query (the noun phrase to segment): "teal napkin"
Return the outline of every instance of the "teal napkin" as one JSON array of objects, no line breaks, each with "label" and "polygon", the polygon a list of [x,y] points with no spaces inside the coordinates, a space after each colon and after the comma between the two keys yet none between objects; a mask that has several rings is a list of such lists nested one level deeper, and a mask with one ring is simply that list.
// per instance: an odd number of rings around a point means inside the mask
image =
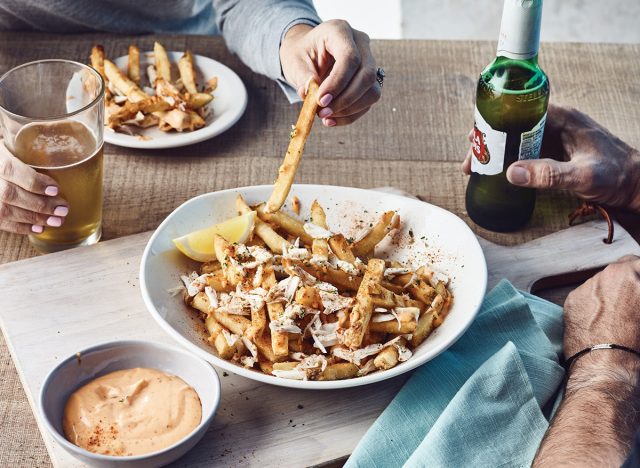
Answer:
[{"label": "teal napkin", "polygon": [[390,404],[367,432],[347,462],[345,467],[529,467],[548,425],[548,419],[564,374],[558,360],[561,351],[563,324],[561,307],[517,290],[504,279],[486,297],[477,318],[467,332],[447,351],[415,371]]}]

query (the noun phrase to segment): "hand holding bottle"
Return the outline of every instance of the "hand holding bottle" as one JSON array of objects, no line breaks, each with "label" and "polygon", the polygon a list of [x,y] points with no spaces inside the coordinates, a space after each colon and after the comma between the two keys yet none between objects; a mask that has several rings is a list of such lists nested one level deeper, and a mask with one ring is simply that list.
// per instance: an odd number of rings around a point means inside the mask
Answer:
[{"label": "hand holding bottle", "polygon": [[[510,183],[518,186],[542,189],[558,189],[571,190],[583,199],[609,206],[625,208],[640,213],[640,152],[631,147],[586,115],[576,110],[556,105],[549,105],[541,156],[540,160],[524,160],[513,163],[507,171],[507,178]],[[471,148],[463,164],[463,172],[470,174]]]}]

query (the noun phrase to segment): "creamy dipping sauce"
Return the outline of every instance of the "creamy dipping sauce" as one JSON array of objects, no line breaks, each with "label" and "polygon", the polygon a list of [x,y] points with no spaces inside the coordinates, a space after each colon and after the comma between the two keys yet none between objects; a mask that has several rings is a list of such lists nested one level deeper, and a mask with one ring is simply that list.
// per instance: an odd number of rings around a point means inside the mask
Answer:
[{"label": "creamy dipping sauce", "polygon": [[168,447],[192,432],[201,422],[202,406],[197,392],[180,378],[154,369],[135,368],[113,372],[95,379],[74,392],[69,398],[64,409],[63,428],[66,438],[73,443],[91,452],[108,455],[127,456],[151,453]]}]

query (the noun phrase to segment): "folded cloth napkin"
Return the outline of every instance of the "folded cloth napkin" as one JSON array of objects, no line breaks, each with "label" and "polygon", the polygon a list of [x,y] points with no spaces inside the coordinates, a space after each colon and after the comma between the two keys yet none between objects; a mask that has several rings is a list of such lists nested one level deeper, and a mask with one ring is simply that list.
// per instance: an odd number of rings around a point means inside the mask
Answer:
[{"label": "folded cloth napkin", "polygon": [[346,467],[529,467],[548,425],[547,417],[553,408],[564,374],[558,360],[561,349],[563,324],[561,307],[526,293],[518,291],[504,279],[486,297],[477,318],[466,333],[448,350],[433,360],[417,369],[365,435],[347,462]]}]

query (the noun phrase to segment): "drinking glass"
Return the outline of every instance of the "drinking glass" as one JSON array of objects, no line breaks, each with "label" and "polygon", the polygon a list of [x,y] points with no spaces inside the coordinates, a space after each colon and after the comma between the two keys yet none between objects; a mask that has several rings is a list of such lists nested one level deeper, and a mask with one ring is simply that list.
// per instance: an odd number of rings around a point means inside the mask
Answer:
[{"label": "drinking glass", "polygon": [[0,76],[0,125],[6,146],[13,155],[39,172],[49,175],[59,183],[59,195],[68,202],[69,211],[61,227],[46,227],[42,233],[29,235],[29,239],[37,250],[47,253],[99,242],[102,230],[103,175],[104,82],[99,73],[89,66],[72,61],[51,59],[32,62],[21,65]]}]

